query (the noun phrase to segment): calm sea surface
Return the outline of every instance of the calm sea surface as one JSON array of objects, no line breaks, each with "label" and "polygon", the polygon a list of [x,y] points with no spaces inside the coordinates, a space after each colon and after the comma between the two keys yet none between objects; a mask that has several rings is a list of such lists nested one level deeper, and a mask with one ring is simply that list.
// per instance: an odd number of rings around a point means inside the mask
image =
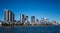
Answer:
[{"label": "calm sea surface", "polygon": [[0,27],[0,33],[60,33],[60,26],[16,26],[12,27],[8,26],[10,27]]}]

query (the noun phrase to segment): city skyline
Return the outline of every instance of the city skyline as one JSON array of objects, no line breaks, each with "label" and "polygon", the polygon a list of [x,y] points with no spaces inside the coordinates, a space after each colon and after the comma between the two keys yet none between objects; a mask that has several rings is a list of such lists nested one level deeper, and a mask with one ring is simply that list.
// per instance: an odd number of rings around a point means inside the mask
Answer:
[{"label": "city skyline", "polygon": [[3,16],[4,12],[3,14],[4,10],[4,9],[8,9],[12,11],[15,15],[15,20],[20,20],[20,14],[24,14],[28,16],[29,16],[29,17],[29,21],[31,18],[30,17],[32,16],[34,16],[40,20],[42,17],[46,17],[47,18],[51,21],[51,20],[55,20],[59,22],[60,22],[60,14],[59,16],[60,12],[60,4],[59,0],[34,0],[36,1],[32,0],[14,0],[16,1],[12,0],[0,0],[0,6],[1,4],[0,9],[0,20],[2,20],[3,22],[4,18],[4,14]]},{"label": "city skyline", "polygon": [[54,20],[49,21],[49,19],[45,17],[42,17],[40,20],[34,16],[30,16],[31,20],[30,18],[30,21],[28,19],[29,19],[29,16],[27,16],[24,14],[20,14],[20,19],[19,20],[15,20],[15,15],[11,10],[5,9],[4,10],[4,22],[11,22],[20,21],[21,23],[28,22],[29,21],[30,22],[34,23],[35,22],[47,22],[56,21],[56,22],[58,21]]}]

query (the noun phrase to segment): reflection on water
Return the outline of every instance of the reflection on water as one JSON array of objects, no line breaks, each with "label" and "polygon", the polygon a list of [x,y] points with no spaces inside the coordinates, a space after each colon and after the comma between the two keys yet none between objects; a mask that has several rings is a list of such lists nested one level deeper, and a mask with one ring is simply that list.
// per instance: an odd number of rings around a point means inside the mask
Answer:
[{"label": "reflection on water", "polygon": [[10,27],[0,27],[0,33],[60,33],[60,26],[16,26],[12,27],[8,26]]}]

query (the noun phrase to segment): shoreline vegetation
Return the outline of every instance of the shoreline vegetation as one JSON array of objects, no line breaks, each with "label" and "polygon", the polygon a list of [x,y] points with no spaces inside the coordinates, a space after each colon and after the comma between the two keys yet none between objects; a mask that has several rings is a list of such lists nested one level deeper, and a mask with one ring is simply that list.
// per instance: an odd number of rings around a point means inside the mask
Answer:
[{"label": "shoreline vegetation", "polygon": [[56,26],[60,26],[60,25],[56,25],[50,24],[33,24],[35,25],[29,24],[2,24],[2,26],[51,26],[49,25]]},{"label": "shoreline vegetation", "polygon": [[14,22],[12,22],[8,23],[10,22],[6,22],[4,23],[3,21],[1,24],[0,22],[0,26],[51,26],[49,25],[54,26],[60,26],[60,24],[54,23],[37,23],[39,24],[35,23],[22,23],[18,22],[20,23]]}]

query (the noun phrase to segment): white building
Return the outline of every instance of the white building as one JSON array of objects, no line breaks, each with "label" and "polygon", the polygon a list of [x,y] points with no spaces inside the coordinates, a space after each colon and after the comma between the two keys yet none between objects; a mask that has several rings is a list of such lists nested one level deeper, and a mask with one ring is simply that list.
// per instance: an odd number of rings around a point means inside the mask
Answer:
[{"label": "white building", "polygon": [[48,18],[41,18],[40,22],[41,24],[45,24],[49,22]]}]

